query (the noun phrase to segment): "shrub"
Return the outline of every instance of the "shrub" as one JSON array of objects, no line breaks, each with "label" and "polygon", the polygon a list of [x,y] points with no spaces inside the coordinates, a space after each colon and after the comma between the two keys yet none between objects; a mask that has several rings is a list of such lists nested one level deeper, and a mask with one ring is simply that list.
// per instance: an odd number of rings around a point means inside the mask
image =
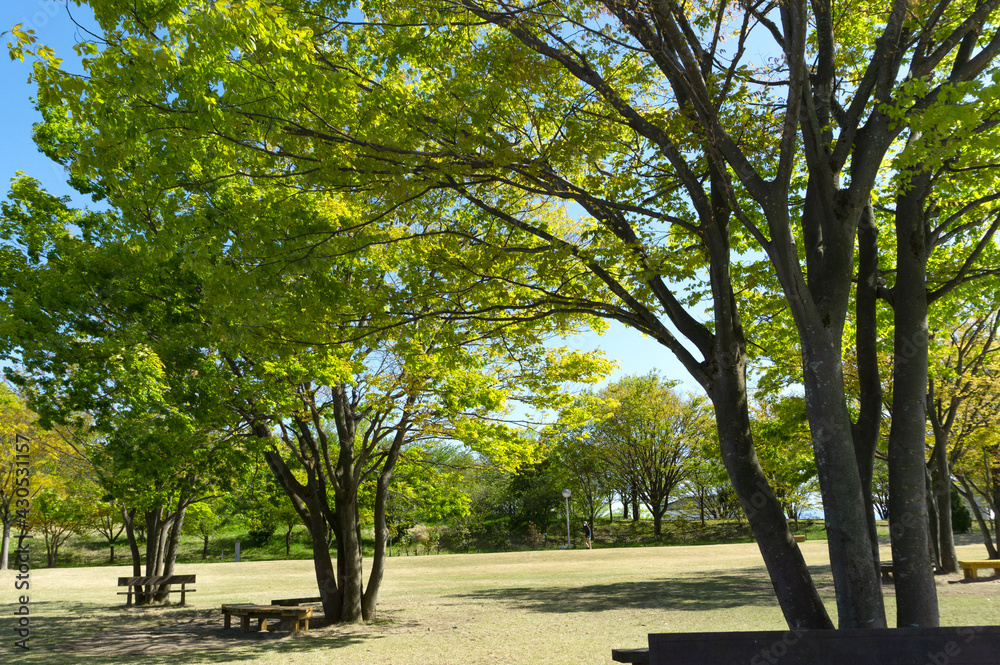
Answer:
[{"label": "shrub", "polygon": [[951,494],[952,526],[953,533],[967,533],[971,529],[972,523],[972,518],[970,512],[957,491],[953,488]]}]

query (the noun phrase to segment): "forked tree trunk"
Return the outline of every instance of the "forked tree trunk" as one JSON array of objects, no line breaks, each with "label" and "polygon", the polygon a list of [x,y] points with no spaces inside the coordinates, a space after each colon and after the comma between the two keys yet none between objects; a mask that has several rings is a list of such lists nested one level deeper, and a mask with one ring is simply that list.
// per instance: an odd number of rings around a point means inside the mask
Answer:
[{"label": "forked tree trunk", "polygon": [[762,555],[781,609],[790,628],[797,629],[833,628],[832,623],[814,584],[807,566],[789,528],[781,505],[769,484],[755,452],[750,425],[744,375],[745,354],[734,348],[732,353],[718,355],[736,360],[739,364],[726,366],[721,363],[713,378],[713,400],[722,458]]}]

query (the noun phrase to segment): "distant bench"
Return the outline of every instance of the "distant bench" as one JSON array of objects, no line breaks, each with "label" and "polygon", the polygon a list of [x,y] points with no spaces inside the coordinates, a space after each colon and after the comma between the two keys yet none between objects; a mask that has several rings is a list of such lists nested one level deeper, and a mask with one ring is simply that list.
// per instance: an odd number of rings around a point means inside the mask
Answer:
[{"label": "distant bench", "polygon": [[242,605],[222,605],[222,611],[224,618],[224,628],[229,629],[231,625],[231,617],[235,615],[241,619],[241,628],[243,633],[248,633],[250,629],[250,620],[254,618],[258,619],[258,630],[262,631],[268,629],[268,619],[285,620],[289,622],[292,633],[298,633],[301,625],[304,631],[309,629],[309,620],[313,612],[313,607],[244,604]]},{"label": "distant bench", "polygon": [[304,598],[281,599],[271,600],[271,605],[278,606],[295,606],[309,604],[322,603],[322,597],[302,597]]},{"label": "distant bench", "polygon": [[1000,647],[1000,626],[976,627],[902,628],[831,630],[806,630],[648,634],[649,649],[614,649],[611,658],[617,662],[641,665],[727,665],[734,663],[757,665],[776,663],[783,665],[842,665],[846,663],[889,665],[910,665],[914,663],[947,663],[951,665],[996,665]]},{"label": "distant bench", "polygon": [[[180,602],[181,606],[186,603],[186,594],[197,591],[193,589],[187,589],[186,585],[196,583],[196,575],[185,575],[147,576],[118,577],[118,587],[127,586],[128,592],[118,592],[118,595],[127,595],[126,607],[132,606],[132,593],[140,593],[134,588],[145,586],[155,586],[181,584],[181,589],[169,589],[161,593],[173,593],[177,592],[181,593]],[[156,590],[150,593],[158,593]]]},{"label": "distant bench", "polygon": [[991,559],[987,560],[958,561],[959,566],[964,572],[965,576],[965,580],[978,580],[978,571],[981,569],[993,569],[997,575],[1000,575],[1000,559]]}]

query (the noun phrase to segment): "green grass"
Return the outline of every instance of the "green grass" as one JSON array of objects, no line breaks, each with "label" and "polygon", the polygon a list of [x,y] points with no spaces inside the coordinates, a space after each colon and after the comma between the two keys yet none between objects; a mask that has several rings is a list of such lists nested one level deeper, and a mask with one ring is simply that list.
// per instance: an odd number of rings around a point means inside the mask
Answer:
[{"label": "green grass", "polygon": [[[696,519],[664,519],[661,538],[654,537],[652,521],[647,519],[637,521],[617,519],[611,523],[605,518],[595,523],[594,547],[622,547],[738,543],[753,542],[747,522],[708,520],[704,526]],[[241,561],[285,560],[312,560],[311,542],[305,527],[295,527],[292,532],[290,552],[286,555],[284,530],[277,531],[265,544],[254,546],[248,532],[232,529],[215,533],[210,536],[207,557],[203,559],[203,537],[197,534],[183,534],[177,559],[179,563],[220,562],[233,560],[236,540],[241,539]],[[74,535],[59,549],[56,567],[69,567],[109,565],[110,549],[105,540],[96,534]],[[556,549],[565,542],[565,523],[551,527],[544,549]],[[810,537],[826,538],[822,521],[804,521],[799,524],[798,533],[805,533]],[[132,565],[127,542],[122,537],[115,547],[115,566]],[[573,542],[582,540],[581,524],[574,523]],[[427,554],[425,546],[413,544],[409,549],[410,553]],[[521,550],[533,549],[517,538],[512,549]],[[404,549],[395,543],[392,554],[406,555]],[[366,543],[366,556],[372,550],[370,531]],[[38,566],[45,565],[44,557],[39,557]],[[145,556],[145,546],[140,542],[140,550]]]},{"label": "green grass", "polygon": [[[780,629],[785,627],[755,544],[661,547],[406,557],[390,558],[382,591],[378,621],[364,626],[318,626],[295,638],[284,632],[244,635],[238,630],[222,631],[221,603],[267,602],[273,598],[316,594],[310,561],[199,563],[179,565],[177,572],[198,574],[197,590],[189,606],[124,610],[115,583],[119,567],[37,569],[31,572],[31,652],[14,652],[10,646],[14,572],[0,572],[0,628],[5,636],[0,651],[1,661],[45,664],[141,662],[145,665],[175,665],[179,663],[369,663],[410,665],[416,663],[551,664],[609,663],[611,648],[644,646],[647,633],[703,630]],[[995,623],[1000,605],[1000,580],[961,585],[958,575],[938,577],[942,622],[953,625]],[[811,538],[801,546],[831,613],[835,612],[825,541]],[[971,541],[958,549],[962,558],[983,558],[984,547]],[[891,623],[895,602],[890,589],[886,599]]]}]

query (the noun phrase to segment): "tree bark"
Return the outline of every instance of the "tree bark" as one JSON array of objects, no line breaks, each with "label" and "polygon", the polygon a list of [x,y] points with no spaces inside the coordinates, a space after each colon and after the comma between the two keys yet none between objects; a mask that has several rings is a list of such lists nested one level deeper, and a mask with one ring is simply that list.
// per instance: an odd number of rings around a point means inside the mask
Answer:
[{"label": "tree bark", "polygon": [[926,278],[927,249],[923,212],[929,178],[925,173],[913,177],[910,188],[898,197],[896,213],[897,272],[893,295],[893,305],[895,314],[892,419],[889,438],[889,486],[890,534],[893,552],[893,576],[897,599],[897,626],[937,626],[939,622],[936,588],[929,553],[931,545],[926,500],[925,462],[928,332]]},{"label": "tree bark", "polygon": [[0,570],[7,570],[9,567],[9,548],[11,529],[11,521],[6,519],[3,523],[2,543],[0,543]]},{"label": "tree bark", "polygon": [[812,579],[807,566],[789,528],[781,505],[769,484],[754,450],[746,398],[744,372],[745,355],[738,351],[722,357],[735,359],[740,364],[728,366],[717,362],[718,369],[713,376],[713,399],[723,461],[759,547],[784,617],[790,628],[797,629],[833,628],[832,624]]},{"label": "tree bark", "polygon": [[976,495],[969,483],[962,473],[955,474],[961,485],[960,493],[967,501],[981,531],[988,555],[988,559],[995,559],[1000,558],[1000,553],[997,546],[999,544],[995,544],[989,524],[983,515],[976,500]]},{"label": "tree bark", "polygon": [[872,560],[875,570],[879,571],[880,558],[873,492],[874,463],[881,430],[883,402],[883,396],[878,357],[878,329],[877,310],[879,281],[880,277],[878,265],[878,230],[874,217],[872,205],[870,199],[863,211],[858,230],[858,277],[856,291],[856,350],[859,386],[859,416],[851,428],[871,542]]},{"label": "tree bark", "polygon": [[937,509],[937,520],[939,560],[943,573],[958,573],[957,555],[955,545],[951,505],[951,493],[952,487],[950,466],[947,453],[947,440],[942,440],[939,444],[936,440],[935,450],[932,454],[931,459],[934,469],[932,476],[932,487],[936,497]]},{"label": "tree bark", "polygon": [[[365,621],[375,620],[377,614],[377,600],[383,578],[389,533],[387,522],[387,513],[389,486],[405,440],[409,424],[409,414],[404,414],[385,459],[377,481],[374,511],[374,549],[372,557],[371,570],[362,600],[362,615]],[[407,410],[413,405],[413,397],[407,399]]]}]

